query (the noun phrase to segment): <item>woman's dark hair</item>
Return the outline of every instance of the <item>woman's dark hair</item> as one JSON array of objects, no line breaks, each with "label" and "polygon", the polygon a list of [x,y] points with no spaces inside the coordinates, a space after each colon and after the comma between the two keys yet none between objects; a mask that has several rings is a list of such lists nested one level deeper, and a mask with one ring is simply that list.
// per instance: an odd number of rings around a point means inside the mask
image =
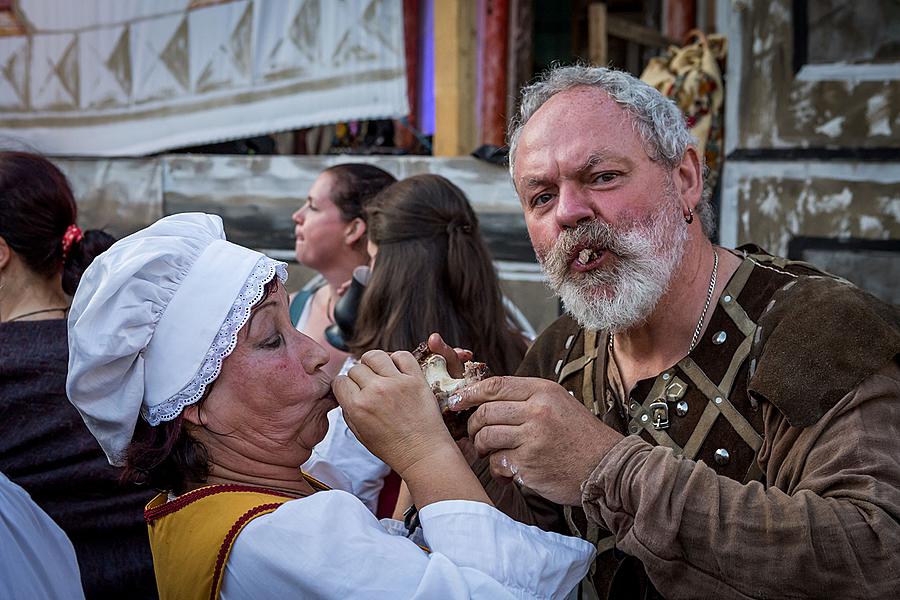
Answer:
[{"label": "woman's dark hair", "polygon": [[[161,491],[170,491],[177,495],[184,493],[199,484],[206,482],[209,474],[209,456],[206,447],[189,433],[193,425],[179,416],[174,419],[152,426],[139,416],[130,444],[127,449],[125,464],[121,477],[122,481],[139,483]],[[250,310],[254,310],[278,289],[278,278],[274,277],[265,285],[263,295]],[[208,384],[203,396],[198,402],[200,410],[215,385],[215,380]]]},{"label": "woman's dark hair", "polygon": [[152,426],[142,418],[138,418],[132,440],[127,450],[125,465],[121,475],[121,480],[138,483],[160,491],[170,491],[177,495],[182,494],[189,490],[192,484],[205,482],[209,474],[209,458],[205,446],[190,435],[181,414],[174,419]]},{"label": "woman's dark hair", "polygon": [[362,218],[364,209],[368,202],[384,189],[396,181],[393,175],[373,165],[360,163],[347,163],[330,167],[324,171],[333,177],[333,185],[331,201],[336,205],[345,221],[351,221],[356,218]]},{"label": "woman's dark hair", "polygon": [[74,241],[64,254],[63,237],[69,227],[76,224],[77,206],[69,184],[63,173],[47,159],[32,153],[3,150],[0,154],[0,234],[9,246],[35,274],[49,278],[62,271],[62,288],[67,295],[73,295],[84,271],[94,258],[109,247],[116,239],[99,230],[86,231],[81,241]]},{"label": "woman's dark hair", "polygon": [[356,356],[375,348],[391,351],[411,350],[437,330],[450,345],[471,349],[476,359],[484,362],[497,374],[512,374],[518,366],[527,348],[525,339],[511,324],[510,317],[503,304],[501,291],[491,257],[479,231],[478,219],[462,191],[448,180],[438,175],[419,175],[402,180],[388,187],[369,203],[366,209],[369,239],[378,246],[377,257],[359,311],[354,334],[348,345]]}]

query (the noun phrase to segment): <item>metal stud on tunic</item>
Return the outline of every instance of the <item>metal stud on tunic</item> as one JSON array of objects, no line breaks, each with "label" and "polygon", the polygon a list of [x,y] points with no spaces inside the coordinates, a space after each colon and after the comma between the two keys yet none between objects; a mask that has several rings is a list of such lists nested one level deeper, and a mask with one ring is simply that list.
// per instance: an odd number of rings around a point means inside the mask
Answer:
[{"label": "metal stud on tunic", "polygon": [[725,448],[720,448],[715,451],[714,455],[714,459],[716,463],[723,466],[728,464],[730,461],[730,454]]},{"label": "metal stud on tunic", "polygon": [[723,331],[718,331],[714,336],[712,340],[713,344],[720,345],[725,342],[727,338],[727,334]]},{"label": "metal stud on tunic", "polygon": [[685,416],[688,412],[689,406],[687,402],[681,399],[676,405],[675,409],[678,416],[681,417]]}]

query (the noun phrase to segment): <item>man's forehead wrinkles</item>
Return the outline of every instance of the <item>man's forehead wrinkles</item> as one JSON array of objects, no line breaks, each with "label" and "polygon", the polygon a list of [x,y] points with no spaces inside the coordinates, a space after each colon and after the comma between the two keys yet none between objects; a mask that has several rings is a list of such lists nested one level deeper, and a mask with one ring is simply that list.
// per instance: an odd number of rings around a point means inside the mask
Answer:
[{"label": "man's forehead wrinkles", "polygon": [[553,158],[545,157],[539,162],[535,160],[529,160],[523,166],[521,174],[518,178],[521,186],[528,188],[538,187],[558,180],[573,179],[602,163],[612,161],[628,161],[627,157],[621,155],[614,150],[605,146],[583,151],[575,150]]}]

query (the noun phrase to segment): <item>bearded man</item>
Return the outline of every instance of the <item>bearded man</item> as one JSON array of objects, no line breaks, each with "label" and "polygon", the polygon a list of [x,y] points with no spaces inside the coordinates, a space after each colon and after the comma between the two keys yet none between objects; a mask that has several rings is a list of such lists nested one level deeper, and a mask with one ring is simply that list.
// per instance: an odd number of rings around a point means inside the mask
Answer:
[{"label": "bearded man", "polygon": [[[583,597],[652,598],[896,597],[900,592],[900,340],[898,310],[809,265],[773,257],[752,246],[732,251],[710,243],[713,217],[704,195],[701,158],[677,108],[655,90],[626,74],[601,68],[569,67],[555,69],[523,91],[520,116],[510,130],[510,170],[537,256],[567,312],[538,338],[516,377],[492,378],[461,391],[455,409],[478,407],[468,421],[469,432],[495,477],[512,479],[524,489],[516,500],[499,499],[524,519],[542,514],[535,493],[559,505],[570,530],[598,545],[598,558],[582,589]],[[536,512],[521,515],[522,499]]]}]

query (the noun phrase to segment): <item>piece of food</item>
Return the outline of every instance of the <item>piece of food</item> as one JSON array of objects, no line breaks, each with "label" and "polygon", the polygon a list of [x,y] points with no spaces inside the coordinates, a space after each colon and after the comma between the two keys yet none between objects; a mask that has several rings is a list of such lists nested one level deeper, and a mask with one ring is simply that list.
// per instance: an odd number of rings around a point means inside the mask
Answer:
[{"label": "piece of food", "polygon": [[423,342],[413,352],[421,367],[436,399],[442,415],[453,439],[459,439],[467,435],[467,421],[469,416],[474,409],[458,412],[450,410],[449,398],[453,393],[466,386],[482,380],[491,375],[485,363],[468,361],[464,365],[464,373],[462,378],[452,378],[448,372],[446,360],[441,355],[432,353],[428,350],[427,343]]}]

